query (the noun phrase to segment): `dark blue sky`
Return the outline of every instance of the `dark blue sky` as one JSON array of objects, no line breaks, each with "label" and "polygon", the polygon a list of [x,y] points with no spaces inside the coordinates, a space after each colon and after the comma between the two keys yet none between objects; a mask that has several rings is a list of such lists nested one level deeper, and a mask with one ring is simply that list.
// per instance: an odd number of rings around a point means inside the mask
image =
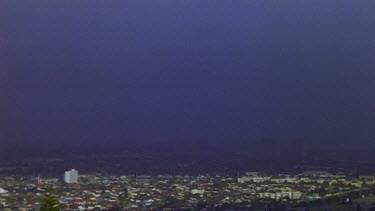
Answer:
[{"label": "dark blue sky", "polygon": [[37,144],[42,139],[63,141],[66,145],[78,139],[93,140],[102,140],[124,144],[128,141],[140,140],[145,142],[186,143],[190,141],[198,141],[210,143],[251,142],[264,138],[280,140],[300,138],[312,143],[323,144],[373,144],[375,134],[375,1],[329,1],[325,0],[303,1],[149,1],[0,1],[0,88],[1,106],[0,134],[2,142],[17,140],[23,143]]}]

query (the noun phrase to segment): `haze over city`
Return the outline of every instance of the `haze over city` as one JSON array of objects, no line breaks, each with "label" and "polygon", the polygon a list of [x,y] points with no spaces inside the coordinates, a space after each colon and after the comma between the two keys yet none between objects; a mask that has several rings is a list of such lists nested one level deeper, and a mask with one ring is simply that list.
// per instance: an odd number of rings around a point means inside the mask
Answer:
[{"label": "haze over city", "polygon": [[75,1],[12,1],[0,0],[0,210],[69,211],[73,210],[114,211],[135,210],[292,211],[375,211],[375,59],[375,1],[318,0],[258,1],[254,0],[218,1],[137,0]]}]

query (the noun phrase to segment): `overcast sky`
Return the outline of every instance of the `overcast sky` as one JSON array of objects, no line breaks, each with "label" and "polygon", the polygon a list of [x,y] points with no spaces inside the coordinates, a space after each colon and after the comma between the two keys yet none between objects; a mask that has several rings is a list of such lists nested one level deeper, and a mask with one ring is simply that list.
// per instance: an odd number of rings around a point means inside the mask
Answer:
[{"label": "overcast sky", "polygon": [[9,1],[1,0],[0,5],[0,131],[2,140],[21,140],[25,143],[37,143],[39,139],[63,140],[67,145],[76,138],[115,140],[124,144],[131,139],[153,142],[163,141],[174,143],[196,141],[211,143],[250,142],[266,137],[281,140],[299,138],[318,144],[349,143],[373,144],[375,135],[375,1],[314,0],[310,1],[166,1]]}]

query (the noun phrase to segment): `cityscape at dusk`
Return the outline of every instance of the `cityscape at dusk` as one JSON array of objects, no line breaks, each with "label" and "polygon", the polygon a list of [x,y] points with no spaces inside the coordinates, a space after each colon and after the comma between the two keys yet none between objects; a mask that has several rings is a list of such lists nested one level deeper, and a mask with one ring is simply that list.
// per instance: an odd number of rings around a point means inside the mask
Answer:
[{"label": "cityscape at dusk", "polygon": [[324,211],[343,210],[366,211],[375,210],[375,54],[375,0],[284,0],[188,1],[166,0],[49,1],[43,0],[19,1],[0,0],[0,210],[64,211],[73,210],[260,210],[292,211],[315,210]]}]

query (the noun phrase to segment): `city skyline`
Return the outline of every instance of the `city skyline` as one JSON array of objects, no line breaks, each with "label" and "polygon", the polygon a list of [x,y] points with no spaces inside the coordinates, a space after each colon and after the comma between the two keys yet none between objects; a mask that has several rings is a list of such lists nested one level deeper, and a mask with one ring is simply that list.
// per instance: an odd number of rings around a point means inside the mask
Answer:
[{"label": "city skyline", "polygon": [[371,0],[353,1],[334,0],[242,1],[110,0],[100,1],[15,1],[0,0],[0,210],[66,211],[71,210],[212,210],[317,211],[330,210],[375,211],[375,120],[375,2]]}]

